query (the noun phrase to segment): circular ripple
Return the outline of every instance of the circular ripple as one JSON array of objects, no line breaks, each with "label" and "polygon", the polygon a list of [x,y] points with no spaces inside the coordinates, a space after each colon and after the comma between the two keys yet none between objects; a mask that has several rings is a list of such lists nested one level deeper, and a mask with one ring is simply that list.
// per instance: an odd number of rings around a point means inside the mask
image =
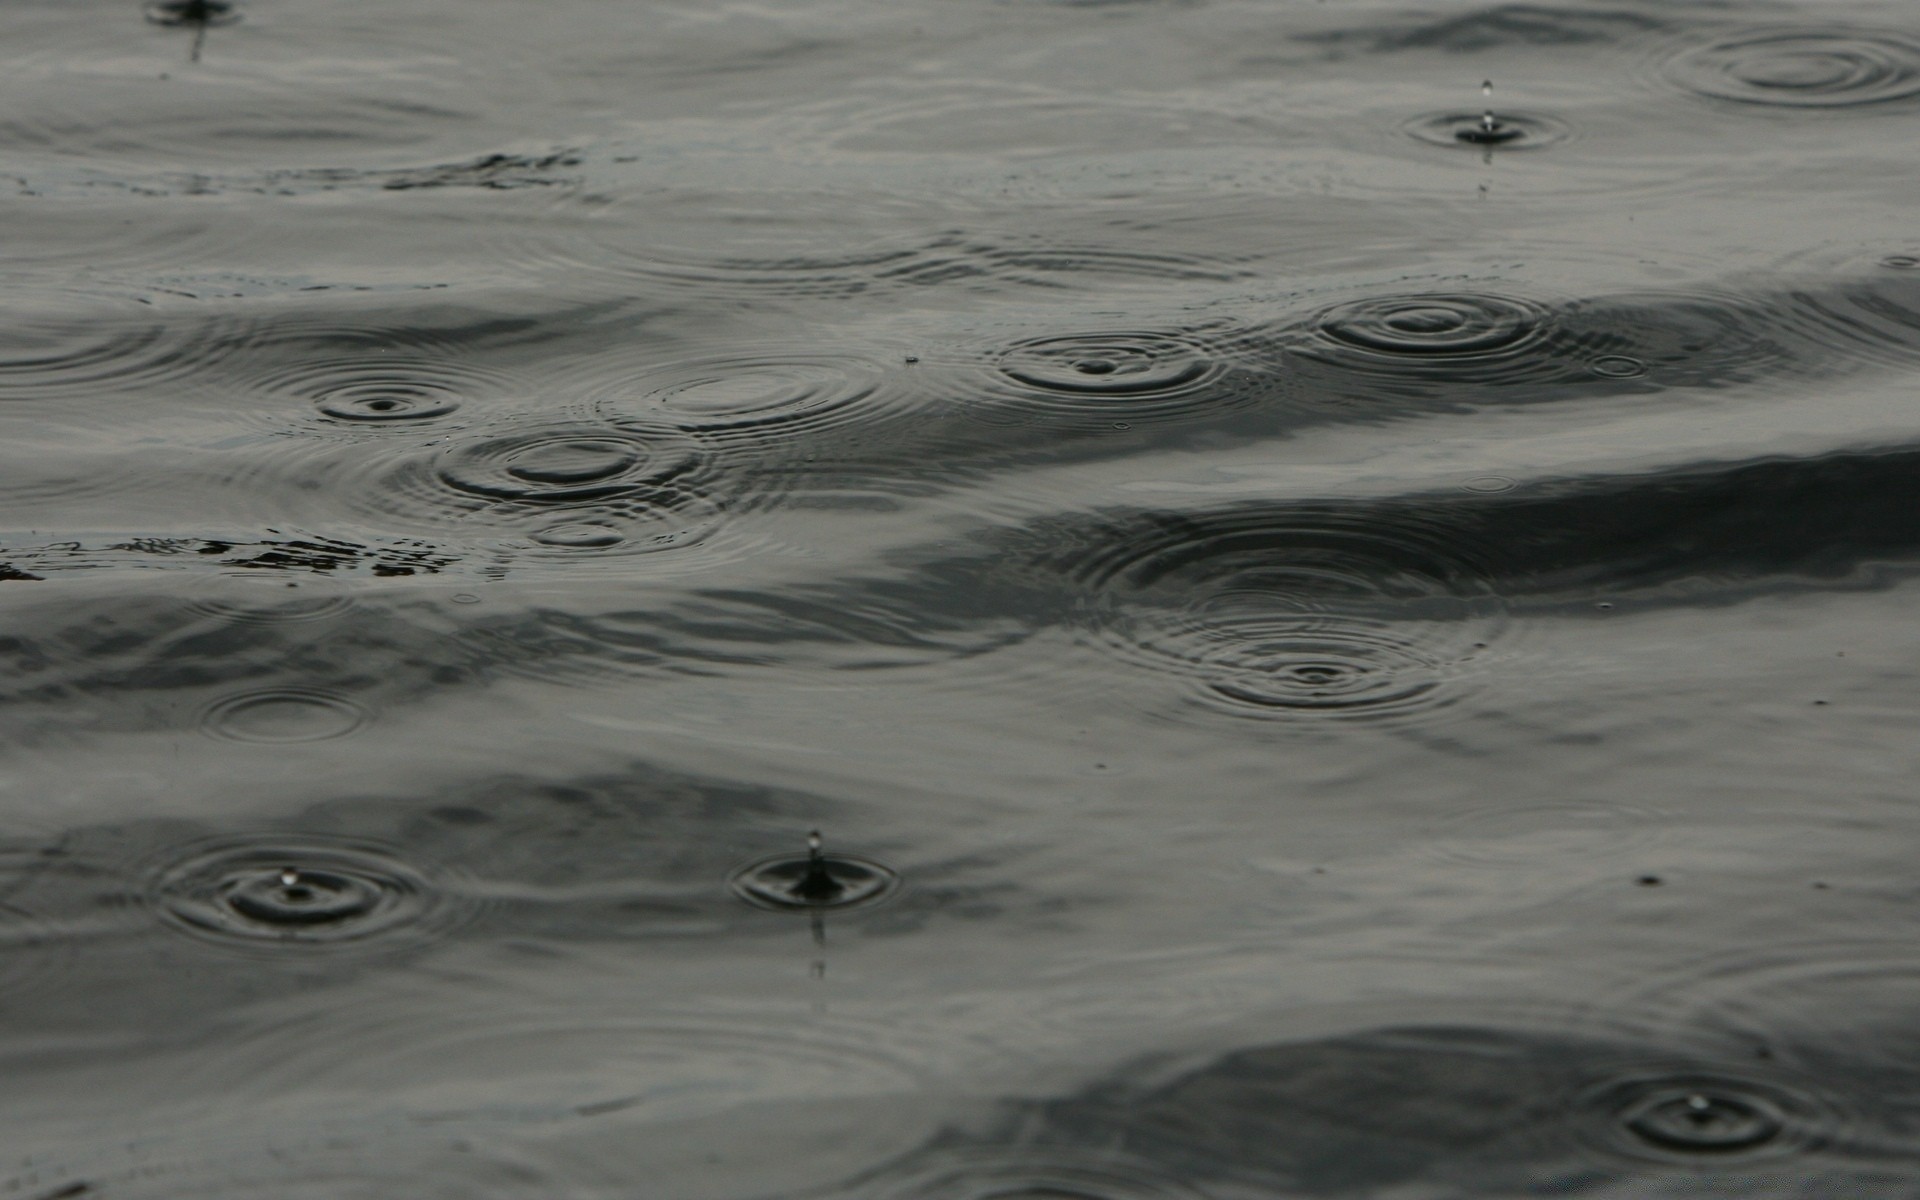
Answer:
[{"label": "circular ripple", "polygon": [[105,392],[141,392],[186,378],[223,359],[249,336],[249,325],[232,319],[161,320],[146,308],[118,298],[53,295],[34,305],[32,311],[8,314],[0,331],[0,401],[98,401]]},{"label": "circular ripple", "polygon": [[1404,716],[1446,706],[1458,698],[1462,682],[1503,625],[1503,608],[1470,550],[1443,528],[1398,524],[1326,506],[1269,514],[1250,513],[1201,521],[1177,520],[1112,532],[1113,549],[1082,564],[1073,572],[1089,594],[1087,617],[1105,645],[1161,674],[1172,667],[1191,680],[1201,701],[1216,709],[1251,716],[1370,717]]},{"label": "circular ripple", "polygon": [[1447,825],[1430,848],[1444,857],[1471,864],[1503,867],[1534,864],[1572,864],[1621,855],[1646,844],[1655,832],[1657,818],[1652,813],[1626,805],[1570,802],[1491,809],[1464,814]]},{"label": "circular ripple", "polygon": [[369,719],[369,713],[354,702],[331,693],[297,689],[269,689],[229,697],[214,704],[202,718],[202,728],[210,735],[233,741],[279,744],[320,741],[352,734]]},{"label": "circular ripple", "polygon": [[318,620],[338,615],[354,605],[346,585],[333,577],[315,574],[290,575],[265,569],[212,575],[194,583],[189,606],[202,614],[226,620],[260,623]]},{"label": "circular ripple", "polygon": [[433,881],[380,847],[349,841],[296,836],[278,838],[262,836],[201,843],[156,871],[149,889],[158,912],[170,926],[198,938],[233,946],[323,945],[422,941],[442,932],[462,916],[465,908]]},{"label": "circular ripple", "polygon": [[512,563],[581,567],[697,546],[707,547],[700,555],[674,556],[675,569],[692,567],[747,544],[737,537],[721,537],[730,523],[762,497],[718,497],[700,477],[706,449],[678,428],[632,421],[622,424],[538,424],[471,438],[437,450],[413,451],[344,468],[363,472],[358,483],[342,490],[351,504],[375,520],[392,520],[493,571]]},{"label": "circular ripple", "polygon": [[1647,371],[1646,364],[1635,358],[1623,355],[1603,355],[1594,359],[1590,365],[1594,373],[1609,378],[1632,378],[1644,375]]},{"label": "circular ripple", "polygon": [[886,370],[876,363],[856,356],[795,351],[719,356],[667,364],[624,385],[598,403],[597,410],[617,427],[635,419],[654,426],[663,421],[723,440],[755,441],[872,422]]},{"label": "circular ripple", "polygon": [[835,854],[816,857],[802,854],[771,857],[742,867],[729,880],[735,894],[758,907],[780,910],[809,909],[841,909],[874,903],[891,896],[902,885],[898,873],[870,860]]},{"label": "circular ripple", "polygon": [[1536,304],[1494,295],[1415,294],[1364,299],[1337,306],[1321,313],[1317,320],[1318,333],[1326,341],[1345,350],[1392,359],[1423,359],[1486,358],[1519,353],[1540,339],[1547,328],[1547,316]]},{"label": "circular ripple", "polygon": [[1276,376],[1253,363],[1240,341],[1216,329],[1094,331],[1035,338],[993,351],[985,387],[964,399],[966,415],[993,424],[1039,423],[1094,428],[1202,420],[1256,405],[1279,388]]},{"label": "circular ripple", "polygon": [[1454,111],[1423,114],[1408,121],[1402,127],[1405,132],[1422,141],[1438,145],[1507,151],[1543,148],[1563,140],[1569,135],[1569,128],[1557,119],[1539,114],[1498,114],[1491,129],[1486,126],[1483,112]]},{"label": "circular ripple", "polygon": [[1669,81],[1696,95],[1746,104],[1803,108],[1838,108],[1882,104],[1920,96],[1920,42],[1895,33],[1836,30],[1777,29],[1751,32],[1677,52],[1663,64]]},{"label": "circular ripple", "polygon": [[1633,1157],[1686,1163],[1741,1161],[1790,1155],[1816,1147],[1826,1140],[1836,1121],[1814,1098],[1773,1081],[1761,1082],[1731,1075],[1680,1072],[1628,1078],[1595,1089],[1580,1106],[1593,1124],[1591,1132],[1602,1147]]},{"label": "circular ripple", "polygon": [[694,444],[671,431],[660,430],[653,436],[638,436],[608,426],[547,427],[469,441],[443,450],[434,467],[434,478],[450,491],[485,500],[502,500],[528,504],[568,504],[612,498],[663,484],[687,470],[695,461]]},{"label": "circular ripple", "polygon": [[1752,1053],[1794,1064],[1819,1077],[1874,1077],[1885,1087],[1909,1092],[1920,1080],[1920,952],[1906,942],[1849,942],[1836,940],[1753,950],[1696,965],[1639,990],[1624,1002],[1660,1015],[1681,1029],[1718,1036]]},{"label": "circular ripple", "polygon": [[494,373],[463,364],[383,357],[363,359],[352,358],[290,367],[261,379],[260,388],[309,407],[322,422],[341,427],[395,427],[413,425],[454,415],[475,399],[492,399],[509,390],[510,381]]}]

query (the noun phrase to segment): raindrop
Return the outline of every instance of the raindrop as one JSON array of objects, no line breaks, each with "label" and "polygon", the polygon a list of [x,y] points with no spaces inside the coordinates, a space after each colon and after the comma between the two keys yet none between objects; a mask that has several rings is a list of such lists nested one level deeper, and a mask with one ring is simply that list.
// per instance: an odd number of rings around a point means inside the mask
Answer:
[{"label": "raindrop", "polygon": [[1477,124],[1456,131],[1455,136],[1458,140],[1481,145],[1492,145],[1501,144],[1526,136],[1526,131],[1517,126],[1508,126],[1497,118],[1491,106],[1492,81],[1483,81],[1482,95],[1486,105]]},{"label": "raindrop", "polygon": [[1823,1139],[1823,1127],[1833,1122],[1810,1097],[1771,1081],[1765,1084],[1732,1076],[1690,1074],[1629,1080],[1603,1089],[1593,1096],[1595,1112],[1611,1127],[1603,1136],[1613,1148],[1635,1156],[1677,1160],[1737,1160],[1789,1154],[1808,1148]]},{"label": "raindrop", "polygon": [[240,14],[235,5],[227,0],[154,0],[143,9],[147,19],[156,23],[169,26],[217,26],[239,20]]},{"label": "raindrop", "polygon": [[1441,145],[1468,145],[1490,149],[1494,147],[1533,147],[1557,141],[1567,135],[1566,127],[1556,120],[1542,116],[1521,114],[1497,115],[1492,104],[1492,80],[1484,80],[1481,86],[1482,106],[1478,112],[1460,111],[1425,114],[1410,121],[1403,128],[1418,139]]},{"label": "raindrop", "polygon": [[1466,491],[1489,494],[1508,492],[1518,487],[1516,481],[1509,477],[1497,475],[1474,477],[1461,485]]},{"label": "raindrop", "polygon": [[893,893],[902,882],[895,872],[869,860],[825,853],[819,832],[809,833],[807,854],[772,857],[746,866],[735,873],[730,883],[736,895],[759,907],[775,909],[805,909],[846,908],[875,902]]},{"label": "raindrop", "polygon": [[463,913],[463,906],[426,876],[377,846],[331,838],[233,838],[194,846],[155,872],[151,893],[161,915],[172,927],[201,939],[237,945],[348,943],[412,932],[419,936],[439,931]]},{"label": "raindrop", "polygon": [[1881,265],[1890,269],[1906,270],[1920,268],[1920,256],[1904,255],[1895,255],[1886,257],[1881,260]]}]

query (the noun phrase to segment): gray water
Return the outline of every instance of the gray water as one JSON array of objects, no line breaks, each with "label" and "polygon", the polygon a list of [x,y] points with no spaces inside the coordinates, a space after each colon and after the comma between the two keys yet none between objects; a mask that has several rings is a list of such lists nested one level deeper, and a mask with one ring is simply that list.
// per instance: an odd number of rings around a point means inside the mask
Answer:
[{"label": "gray water", "polygon": [[1593,1197],[1908,1197],[1920,1192],[1920,887],[1914,868],[1920,509],[1920,15],[1909,2],[1309,3],[1293,0],[240,1],[8,0],[0,15],[0,1036],[0,1197],[40,1200],[225,1196],[965,1200]]}]

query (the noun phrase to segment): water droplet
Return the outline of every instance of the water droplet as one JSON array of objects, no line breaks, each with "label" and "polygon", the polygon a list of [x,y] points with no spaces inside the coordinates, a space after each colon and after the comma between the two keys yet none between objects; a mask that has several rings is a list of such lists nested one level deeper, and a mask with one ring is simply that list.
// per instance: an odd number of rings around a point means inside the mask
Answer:
[{"label": "water droplet", "polygon": [[190,25],[213,26],[231,23],[241,17],[235,5],[228,0],[152,0],[144,9],[147,19],[156,23],[171,26],[185,26]]},{"label": "water droplet", "polygon": [[1683,1156],[1740,1157],[1762,1152],[1788,1132],[1787,1117],[1778,1104],[1766,1095],[1732,1082],[1721,1084],[1685,1080],[1668,1083],[1656,1081],[1634,1087],[1623,1096],[1616,1117],[1626,1132],[1653,1150]]},{"label": "water droplet", "polygon": [[846,908],[876,902],[892,894],[901,885],[898,874],[870,860],[825,853],[817,830],[809,835],[806,855],[777,856],[748,865],[733,874],[730,885],[738,896],[759,907],[774,909],[807,909]]},{"label": "water droplet", "polygon": [[238,945],[347,943],[411,931],[418,935],[443,928],[464,909],[425,876],[377,846],[333,839],[250,837],[202,843],[159,868],[152,889],[161,914],[174,928],[204,939]]},{"label": "water droplet", "polygon": [[1906,270],[1920,268],[1920,256],[1904,255],[1895,255],[1886,257],[1881,260],[1881,265],[1890,269]]}]

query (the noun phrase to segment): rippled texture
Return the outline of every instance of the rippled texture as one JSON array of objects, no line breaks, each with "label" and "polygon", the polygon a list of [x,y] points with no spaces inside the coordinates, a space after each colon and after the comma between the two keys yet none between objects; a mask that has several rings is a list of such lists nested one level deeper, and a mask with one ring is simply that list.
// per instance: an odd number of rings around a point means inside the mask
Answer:
[{"label": "rippled texture", "polygon": [[296,838],[248,838],[195,846],[157,871],[151,885],[157,911],[171,926],[191,936],[238,949],[266,947],[295,952],[306,946],[404,945],[427,938],[457,920],[464,906],[439,884],[379,848],[326,839]]},{"label": "rippled texture", "polygon": [[1893,31],[1833,31],[1817,29],[1764,30],[1739,35],[1680,52],[1666,64],[1668,74],[1678,85],[1708,97],[1758,105],[1829,108],[1882,104],[1920,96],[1920,41]]},{"label": "rippled texture", "polygon": [[1484,4],[1227,0],[655,0],[651,2],[12,0],[0,13],[0,680],[0,1193],[13,1200],[211,1197],[793,1200],[1911,1200],[1920,1193],[1920,934],[1913,869],[1920,659],[1920,231],[1912,217],[1920,16],[1889,0],[1498,0]]},{"label": "rippled texture", "polygon": [[1074,578],[1087,589],[1086,615],[1101,641],[1155,674],[1176,672],[1197,684],[1197,699],[1228,712],[1269,716],[1385,716],[1452,704],[1476,657],[1488,649],[1500,626],[1500,604],[1469,551],[1443,527],[1360,524],[1336,510],[1308,507],[1294,513],[1229,515],[1215,520],[1115,527],[1107,551],[1073,567]]}]

